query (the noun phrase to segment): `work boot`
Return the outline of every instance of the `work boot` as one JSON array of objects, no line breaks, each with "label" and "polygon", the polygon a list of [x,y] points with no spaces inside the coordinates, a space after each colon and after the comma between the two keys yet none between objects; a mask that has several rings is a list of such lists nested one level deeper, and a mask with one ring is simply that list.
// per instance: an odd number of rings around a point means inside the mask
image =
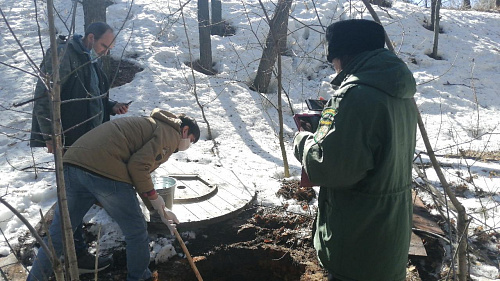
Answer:
[{"label": "work boot", "polygon": [[[77,259],[79,274],[94,273],[96,269],[95,262],[96,257],[88,252],[87,251],[82,255],[77,257]],[[112,264],[112,258],[110,257],[98,257],[97,272],[98,272],[107,268]]]}]

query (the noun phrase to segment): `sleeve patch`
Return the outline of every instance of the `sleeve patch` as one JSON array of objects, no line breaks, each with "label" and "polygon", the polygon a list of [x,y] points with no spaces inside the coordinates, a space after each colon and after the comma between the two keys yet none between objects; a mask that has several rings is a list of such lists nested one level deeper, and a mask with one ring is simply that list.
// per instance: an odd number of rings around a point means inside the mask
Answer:
[{"label": "sleeve patch", "polygon": [[316,143],[317,143],[323,139],[331,129],[334,123],[334,116],[335,116],[337,112],[335,109],[331,108],[328,108],[324,109],[321,115],[321,120],[320,120],[318,128],[314,135],[314,139]]}]

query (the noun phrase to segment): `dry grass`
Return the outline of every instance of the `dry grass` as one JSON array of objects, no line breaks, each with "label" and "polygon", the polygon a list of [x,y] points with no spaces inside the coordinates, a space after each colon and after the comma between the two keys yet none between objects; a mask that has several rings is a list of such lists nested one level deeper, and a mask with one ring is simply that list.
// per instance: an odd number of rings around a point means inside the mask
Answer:
[{"label": "dry grass", "polygon": [[447,157],[454,158],[461,158],[461,157],[465,158],[469,158],[487,162],[490,161],[500,161],[500,151],[494,151],[490,152],[486,151],[464,150],[461,150],[460,154],[450,154],[446,155]]}]

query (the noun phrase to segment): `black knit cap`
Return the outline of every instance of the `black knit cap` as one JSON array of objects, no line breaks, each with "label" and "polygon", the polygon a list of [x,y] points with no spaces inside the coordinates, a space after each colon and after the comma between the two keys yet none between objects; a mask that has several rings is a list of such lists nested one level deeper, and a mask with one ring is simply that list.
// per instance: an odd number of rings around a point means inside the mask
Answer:
[{"label": "black knit cap", "polygon": [[328,42],[328,52],[327,59],[329,63],[335,58],[339,58],[345,55],[349,55],[353,56],[363,52],[384,48],[385,42],[385,35],[384,28],[378,23],[370,20],[360,19],[350,19],[336,22],[327,27],[326,38]]}]

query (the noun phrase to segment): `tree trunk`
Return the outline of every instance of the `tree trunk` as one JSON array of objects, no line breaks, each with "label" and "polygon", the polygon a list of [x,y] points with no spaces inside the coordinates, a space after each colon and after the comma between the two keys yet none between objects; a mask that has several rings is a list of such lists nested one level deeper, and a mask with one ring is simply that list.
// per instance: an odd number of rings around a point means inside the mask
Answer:
[{"label": "tree trunk", "polygon": [[[284,44],[286,48],[286,39],[288,18],[292,0],[279,0],[274,14],[272,19],[268,20],[270,28],[266,41],[266,45],[258,68],[257,75],[251,87],[254,90],[263,93],[267,93],[277,55]],[[261,2],[261,6],[264,8]]]},{"label": "tree trunk", "polygon": [[203,70],[209,73],[213,73],[212,66],[211,40],[210,36],[211,34],[209,11],[208,0],[198,0],[198,17],[199,31],[200,53],[200,65]]},{"label": "tree trunk", "polygon": [[285,0],[283,4],[283,7],[279,7],[278,16],[280,18],[276,18],[278,34],[277,33],[279,48],[279,54],[286,54],[287,50],[287,46],[286,45],[287,41],[288,27],[288,22],[290,7],[291,9],[292,0]]},{"label": "tree trunk", "polygon": [[84,30],[86,30],[89,25],[95,22],[106,22],[106,11],[107,7],[113,4],[113,2],[109,0],[83,0],[82,4],[84,13]]},{"label": "tree trunk", "polygon": [[431,30],[434,30],[435,16],[435,12],[437,1],[438,0],[431,0],[431,19],[430,26],[427,27]]},{"label": "tree trunk", "polygon": [[437,0],[435,4],[435,10],[434,29],[434,38],[433,47],[432,56],[434,59],[438,59],[438,50],[439,32],[440,27],[439,24],[439,18],[440,16],[439,11],[440,13],[441,0]]},{"label": "tree trunk", "polygon": [[465,9],[471,9],[471,1],[469,0],[463,0],[463,6],[461,6]]},{"label": "tree trunk", "polygon": [[500,0],[496,0],[496,5],[497,9],[500,9]]},{"label": "tree trunk", "polygon": [[65,258],[69,272],[70,280],[79,280],[79,276],[73,236],[73,232],[69,216],[64,179],[62,157],[62,127],[60,105],[61,107],[61,99],[60,94],[61,86],[59,74],[59,63],[57,51],[57,46],[54,22],[53,4],[52,0],[47,0],[48,10],[50,38],[51,57],[51,61],[53,69],[53,86],[50,90],[52,101],[52,123],[53,129],[52,134],[52,138],[54,146],[54,152],[58,200],[63,234],[63,241]]},{"label": "tree trunk", "polygon": [[286,178],[290,177],[289,166],[285,147],[284,138],[283,116],[282,103],[282,75],[281,60],[281,56],[278,56],[278,105],[279,127],[279,139],[281,151],[283,159],[284,171],[284,177]]},{"label": "tree trunk", "polygon": [[222,19],[222,7],[221,0],[211,0],[211,13],[212,11],[211,18],[211,33],[212,35],[216,35],[223,36],[224,34],[224,27]]}]

